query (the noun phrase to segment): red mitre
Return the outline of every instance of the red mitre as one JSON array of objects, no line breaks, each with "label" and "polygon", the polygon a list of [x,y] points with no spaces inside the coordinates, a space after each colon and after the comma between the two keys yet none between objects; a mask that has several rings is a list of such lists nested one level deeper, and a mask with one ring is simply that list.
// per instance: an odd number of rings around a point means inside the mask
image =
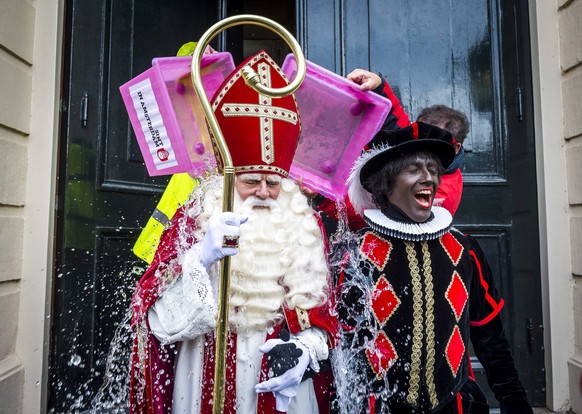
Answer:
[{"label": "red mitre", "polygon": [[[212,99],[212,108],[230,152],[236,173],[250,173],[255,172],[274,173],[287,177],[295,152],[301,128],[297,104],[293,95],[277,98],[261,95],[246,84],[241,72],[244,66],[249,65],[258,73],[262,84],[272,88],[281,88],[289,83],[280,68],[264,50],[241,64],[223,83]],[[223,164],[218,152],[214,150],[221,171]]]}]

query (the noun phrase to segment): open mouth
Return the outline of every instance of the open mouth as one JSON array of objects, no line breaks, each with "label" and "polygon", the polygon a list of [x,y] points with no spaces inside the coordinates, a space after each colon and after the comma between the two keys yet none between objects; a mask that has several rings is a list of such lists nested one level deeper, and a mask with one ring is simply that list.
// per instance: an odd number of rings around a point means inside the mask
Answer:
[{"label": "open mouth", "polygon": [[431,189],[424,189],[415,193],[414,196],[415,199],[420,206],[424,208],[430,208],[430,207],[432,203],[432,193],[433,193]]}]

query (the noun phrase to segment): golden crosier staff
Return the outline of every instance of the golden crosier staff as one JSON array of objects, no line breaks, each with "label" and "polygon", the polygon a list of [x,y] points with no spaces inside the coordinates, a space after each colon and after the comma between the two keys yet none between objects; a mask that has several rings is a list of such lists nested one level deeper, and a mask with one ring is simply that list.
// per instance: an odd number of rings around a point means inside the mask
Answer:
[{"label": "golden crosier staff", "polygon": [[[205,32],[198,42],[193,54],[191,68],[192,82],[200,101],[223,162],[224,181],[222,211],[229,212],[233,210],[235,171],[229,150],[202,85],[200,67],[203,52],[208,44],[222,31],[237,25],[252,24],[267,28],[281,36],[289,46],[294,54],[297,64],[297,73],[295,79],[289,84],[282,88],[270,88],[261,84],[258,74],[249,66],[243,67],[243,75],[247,84],[260,94],[275,98],[289,95],[299,88],[305,77],[306,71],[306,64],[304,56],[296,39],[281,25],[269,19],[254,15],[238,15],[223,20],[215,24]],[[229,300],[230,268],[230,257],[226,256],[221,261],[220,270],[218,310],[217,321],[213,405],[213,414],[219,414],[223,412],[224,400],[225,360],[227,339]]]}]

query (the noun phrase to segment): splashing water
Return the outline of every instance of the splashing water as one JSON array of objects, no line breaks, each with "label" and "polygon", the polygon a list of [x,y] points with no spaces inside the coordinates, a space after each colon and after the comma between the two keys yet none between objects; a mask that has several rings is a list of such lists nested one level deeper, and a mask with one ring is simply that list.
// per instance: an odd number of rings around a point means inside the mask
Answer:
[{"label": "splashing water", "polygon": [[[130,362],[135,334],[131,328],[132,313],[130,297],[134,294],[135,281],[139,280],[146,269],[140,263],[132,268],[123,270],[117,275],[109,275],[111,281],[119,281],[120,285],[116,292],[114,301],[106,303],[102,310],[111,310],[108,315],[100,315],[99,318],[108,320],[121,319],[117,324],[106,356],[93,355],[85,351],[85,345],[76,350],[76,345],[68,352],[62,352],[68,357],[67,365],[84,370],[91,366],[89,375],[83,375],[86,379],[76,383],[55,378],[55,389],[65,390],[63,394],[64,400],[59,406],[51,409],[50,414],[64,413],[87,414],[110,414],[127,413],[129,404]],[[210,175],[194,190],[187,202],[195,207],[205,192],[215,187],[221,176]],[[188,217],[182,216],[178,224],[182,230],[178,232],[177,247],[179,255],[187,250],[191,243],[191,234],[185,230]],[[159,289],[166,289],[171,281],[161,273],[156,272],[156,276],[161,278]],[[136,294],[134,298],[136,308],[141,310],[140,297]],[[85,292],[93,292],[95,287],[91,285],[84,288]],[[72,341],[75,345],[78,333],[74,333]],[[199,210],[194,210],[191,214],[200,214]]]},{"label": "splashing water", "polygon": [[339,342],[333,351],[331,357],[337,396],[334,409],[343,414],[350,414],[362,412],[368,412],[368,396],[373,393],[376,399],[386,401],[395,393],[385,376],[376,381],[372,391],[371,384],[377,378],[369,377],[370,368],[366,358],[362,358],[361,354],[371,347],[374,340],[378,335],[381,328],[369,322],[374,320],[370,303],[369,292],[373,291],[372,269],[366,267],[362,268],[359,259],[359,236],[351,230],[344,202],[336,202],[339,220],[337,230],[331,238],[331,247],[330,266],[334,278],[337,278],[341,269],[346,269],[347,274],[342,283],[341,290],[337,288],[335,301],[341,322],[343,313],[342,293],[355,290],[362,293],[355,305],[358,311],[355,316],[352,312],[350,323],[352,329],[348,330],[340,323]]},{"label": "splashing water", "polygon": [[[378,333],[379,328],[369,325],[368,320],[374,320],[367,296],[362,296],[360,306],[363,310],[356,321],[355,331],[365,328],[369,334],[364,338],[351,332],[340,330],[341,341],[331,354],[332,368],[334,372],[337,394],[334,408],[342,414],[352,414],[367,410],[367,398],[370,392],[369,385],[373,378],[368,377],[369,367],[365,359],[358,358],[357,354],[367,349]],[[107,355],[106,366],[103,376],[103,383],[95,395],[90,390],[90,384],[80,384],[76,391],[77,395],[70,395],[72,404],[67,412],[87,414],[101,414],[105,413],[118,414],[128,412],[130,368],[130,357],[134,335],[131,328],[132,309],[128,309],[117,327]],[[349,280],[344,283],[343,289],[349,289],[352,285],[365,292],[371,292],[373,283],[366,269],[360,269],[358,257],[358,235],[350,230],[344,201],[340,200],[336,203],[339,218],[336,230],[330,239],[333,253],[330,258],[330,268],[336,270],[348,263],[351,272]],[[385,377],[381,380],[383,386],[374,388],[375,399],[388,400],[394,391]],[[191,198],[194,206],[200,205],[200,197],[211,187],[216,186],[214,180],[209,180],[195,190]],[[190,242],[185,232],[179,231],[178,250],[185,251]],[[82,364],[81,358],[77,355],[69,361],[75,365]],[[193,210],[190,217],[197,215],[201,211]],[[160,288],[165,289],[168,284],[160,283]],[[335,302],[339,304],[342,297],[337,297]]]},{"label": "splashing water", "polygon": [[67,365],[84,372],[76,383],[72,380],[62,377],[54,379],[54,388],[63,392],[63,401],[49,411],[51,413],[99,414],[106,413],[112,414],[127,413],[129,390],[130,367],[129,362],[134,337],[131,327],[131,309],[128,305],[135,281],[139,279],[145,269],[139,264],[118,274],[106,276],[111,280],[120,282],[114,298],[103,306],[102,310],[106,312],[98,316],[103,319],[107,319],[108,324],[100,325],[100,329],[94,332],[95,338],[106,334],[108,327],[113,330],[106,355],[101,355],[99,351],[87,352],[86,345],[79,345],[78,332],[74,333],[71,341],[73,346],[66,352],[61,353],[68,356]]},{"label": "splashing water", "polygon": [[132,313],[130,308],[116,329],[115,334],[109,349],[103,383],[92,401],[90,413],[94,414],[101,413],[119,414],[128,412],[126,407],[128,402],[129,392],[130,367],[129,365],[132,343],[131,317]]}]

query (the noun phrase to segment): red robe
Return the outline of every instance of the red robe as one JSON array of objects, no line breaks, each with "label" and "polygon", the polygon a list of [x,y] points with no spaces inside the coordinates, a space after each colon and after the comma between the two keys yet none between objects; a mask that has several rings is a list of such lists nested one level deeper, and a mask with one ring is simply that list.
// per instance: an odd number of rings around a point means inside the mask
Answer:
[{"label": "red robe", "polygon": [[[179,242],[178,231],[191,235],[181,242],[181,249],[191,246],[195,241],[192,235],[195,228],[195,221],[186,214],[184,206],[175,214],[170,228],[163,233],[154,261],[139,282],[132,300],[133,315],[132,325],[135,336],[131,362],[130,395],[130,412],[144,414],[165,414],[171,412],[173,391],[174,366],[177,349],[176,344],[164,345],[150,332],[147,315],[149,310],[158,298],[159,289],[167,276],[178,276],[182,270],[176,260]],[[330,301],[323,306],[299,313],[294,309],[283,309],[286,321],[285,326],[293,334],[297,333],[307,326],[318,327],[327,332],[331,347],[337,332],[337,322],[331,311],[332,303]],[[208,345],[205,350],[205,360],[203,370],[204,385],[201,413],[210,413],[212,409],[212,381],[214,369],[214,333],[208,333],[206,337]],[[235,376],[236,335],[231,333],[228,341],[226,391],[224,413],[234,413],[236,399]],[[329,412],[333,378],[330,371],[318,373],[313,379],[320,413]],[[259,413],[275,413],[275,399],[272,393],[259,394],[258,407]],[[264,357],[261,372],[261,380],[267,380],[268,368]],[[275,337],[284,326],[279,324],[268,338]],[[156,273],[165,275],[159,278]]]}]

